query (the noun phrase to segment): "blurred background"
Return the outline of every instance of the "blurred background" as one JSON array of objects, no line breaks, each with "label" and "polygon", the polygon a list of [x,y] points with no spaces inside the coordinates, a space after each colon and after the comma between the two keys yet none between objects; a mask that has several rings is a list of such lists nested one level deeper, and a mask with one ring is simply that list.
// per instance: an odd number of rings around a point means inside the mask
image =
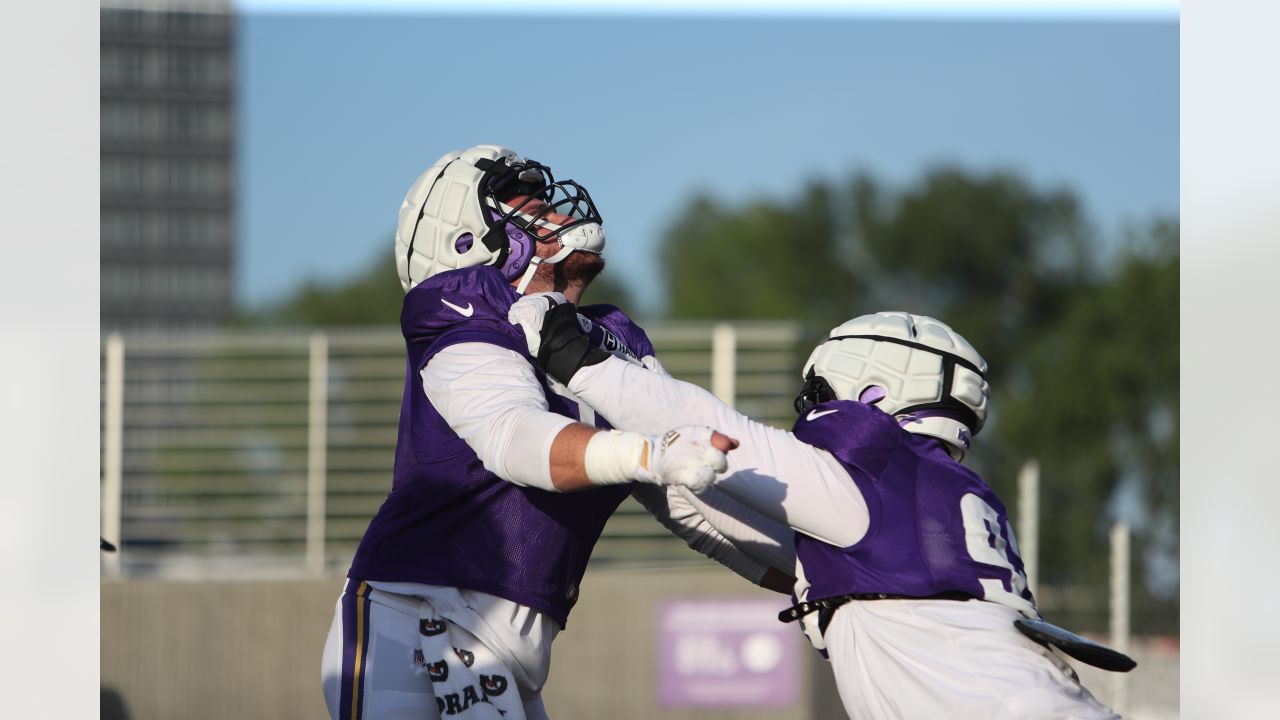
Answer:
[{"label": "blurred background", "polygon": [[[407,186],[444,151],[483,142],[505,144],[588,186],[606,221],[609,266],[585,300],[620,304],[642,319],[667,367],[762,420],[787,428],[806,353],[833,325],[861,313],[895,308],[940,317],[968,338],[990,362],[994,411],[969,458],[1010,507],[1044,616],[1071,629],[1127,646],[1141,664],[1125,678],[1081,672],[1091,690],[1136,718],[1178,716],[1179,12],[1173,3],[1000,8],[998,3],[871,4],[590,10],[564,3],[535,9],[504,5],[106,1],[101,8],[101,252],[103,532],[121,551],[103,558],[102,717],[323,717],[318,657],[347,564],[364,527],[388,490],[403,374],[399,284],[391,264],[395,215]],[[840,717],[829,670],[794,632],[763,640],[730,623],[695,636],[680,627],[701,612],[770,622],[773,599],[690,551],[630,503],[606,527],[547,688],[547,707],[559,717]]]}]

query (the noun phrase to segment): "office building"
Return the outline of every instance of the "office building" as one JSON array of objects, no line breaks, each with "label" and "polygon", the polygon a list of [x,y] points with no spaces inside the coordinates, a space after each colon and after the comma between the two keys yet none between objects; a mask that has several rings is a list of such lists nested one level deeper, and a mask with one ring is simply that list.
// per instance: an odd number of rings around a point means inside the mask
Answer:
[{"label": "office building", "polygon": [[103,1],[101,12],[101,319],[103,331],[211,329],[227,322],[232,308],[234,241],[234,19],[228,2]]}]

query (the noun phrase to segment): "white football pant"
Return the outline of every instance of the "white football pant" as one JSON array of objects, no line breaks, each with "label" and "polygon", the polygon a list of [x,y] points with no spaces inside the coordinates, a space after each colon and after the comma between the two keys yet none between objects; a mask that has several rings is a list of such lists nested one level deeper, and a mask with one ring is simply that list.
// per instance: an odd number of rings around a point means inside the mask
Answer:
[{"label": "white football pant", "polygon": [[539,695],[523,700],[509,668],[471,633],[456,624],[435,619],[429,603],[421,598],[380,591],[364,583],[350,581],[339,599],[323,653],[321,681],[331,720],[438,720],[442,717],[481,720],[492,718],[548,720]]},{"label": "white football pant", "polygon": [[851,719],[870,720],[942,718],[1051,720],[1060,718],[1109,719],[1120,717],[1093,697],[1080,683],[1071,667],[1053,652],[1021,634],[1012,624],[1019,614],[1010,608],[986,601],[916,600],[876,600],[847,603],[836,610],[824,636],[841,700]]}]

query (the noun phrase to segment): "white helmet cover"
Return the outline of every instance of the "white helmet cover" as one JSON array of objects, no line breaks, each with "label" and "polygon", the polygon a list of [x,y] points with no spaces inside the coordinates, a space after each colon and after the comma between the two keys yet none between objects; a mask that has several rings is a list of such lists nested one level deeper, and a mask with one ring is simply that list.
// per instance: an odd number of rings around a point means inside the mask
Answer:
[{"label": "white helmet cover", "polygon": [[[396,264],[401,283],[406,292],[423,280],[447,270],[486,264],[498,266],[510,281],[525,273],[527,282],[536,263],[534,242],[558,242],[562,250],[543,262],[557,263],[574,250],[601,253],[605,244],[601,218],[585,188],[571,180],[556,181],[546,165],[524,159],[508,148],[494,145],[481,145],[445,154],[412,184],[400,208],[396,236]],[[529,199],[514,206],[505,202],[517,194],[546,203],[538,210],[523,211]],[[573,220],[561,226],[544,219],[551,212],[569,216]]]},{"label": "white helmet cover", "polygon": [[971,345],[950,327],[934,318],[902,312],[882,312],[857,317],[831,330],[828,340],[813,350],[804,368],[805,387],[795,401],[798,413],[817,403],[837,399],[863,401],[895,416],[907,431],[935,437],[944,442],[957,461],[969,450],[972,436],[980,431],[986,419],[990,389],[986,380],[987,364]]}]

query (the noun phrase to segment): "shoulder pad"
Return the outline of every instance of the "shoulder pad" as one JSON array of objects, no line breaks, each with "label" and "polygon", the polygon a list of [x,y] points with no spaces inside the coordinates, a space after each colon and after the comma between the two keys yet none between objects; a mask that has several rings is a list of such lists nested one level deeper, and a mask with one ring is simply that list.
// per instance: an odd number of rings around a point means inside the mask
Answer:
[{"label": "shoulder pad", "polygon": [[489,266],[476,266],[441,273],[432,277],[416,286],[406,295],[401,317],[402,329],[406,337],[433,337],[461,325],[474,324],[508,326],[507,312],[518,296],[498,270]]},{"label": "shoulder pad", "polygon": [[792,429],[797,438],[804,442],[826,450],[844,463],[858,467],[874,476],[881,472],[894,452],[901,446],[904,436],[908,436],[893,417],[871,405],[849,400],[838,400],[819,404],[798,417]]}]

